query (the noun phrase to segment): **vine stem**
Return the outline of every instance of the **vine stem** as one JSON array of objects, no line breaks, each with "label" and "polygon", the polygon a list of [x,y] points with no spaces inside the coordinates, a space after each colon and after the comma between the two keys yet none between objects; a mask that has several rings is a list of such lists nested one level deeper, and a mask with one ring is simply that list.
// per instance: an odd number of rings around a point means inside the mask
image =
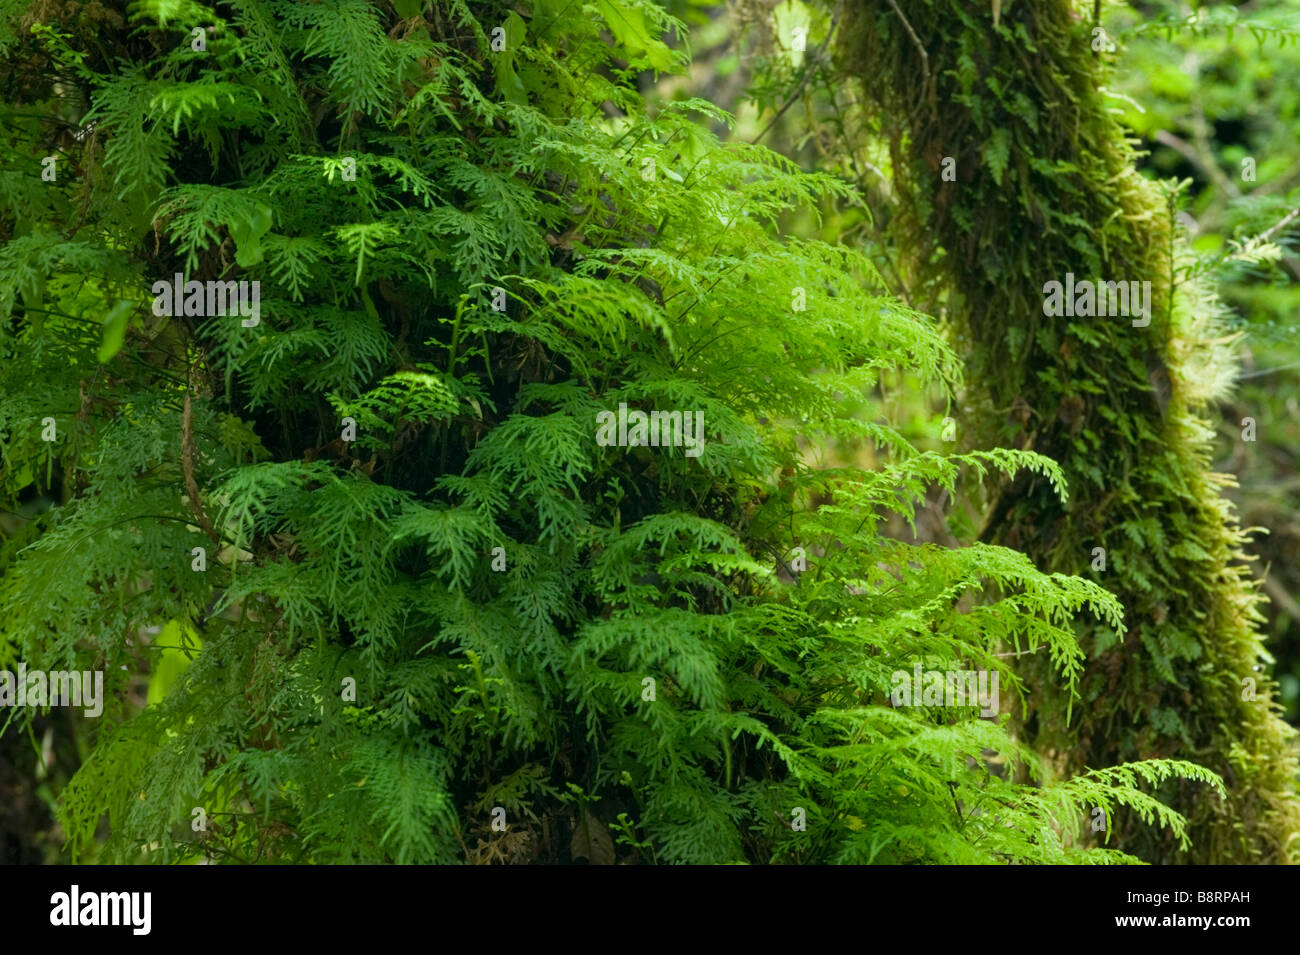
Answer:
[{"label": "vine stem", "polygon": [[886,0],[899,19],[920,54],[923,79],[931,112],[932,118],[937,125],[938,122],[936,93],[928,62],[928,54],[916,33],[895,0]]}]

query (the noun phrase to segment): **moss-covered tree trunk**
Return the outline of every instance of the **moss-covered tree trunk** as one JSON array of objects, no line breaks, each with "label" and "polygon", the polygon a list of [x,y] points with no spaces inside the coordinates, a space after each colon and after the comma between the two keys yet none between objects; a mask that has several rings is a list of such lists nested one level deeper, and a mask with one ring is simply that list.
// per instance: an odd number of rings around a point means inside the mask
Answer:
[{"label": "moss-covered tree trunk", "polygon": [[[1080,639],[1090,659],[1071,713],[1040,660],[1024,663],[1033,689],[1022,733],[1066,771],[1149,757],[1189,758],[1222,774],[1231,794],[1226,801],[1197,784],[1172,793],[1174,807],[1188,816],[1194,847],[1190,854],[1136,818],[1113,819],[1110,844],[1156,862],[1288,862],[1300,855],[1292,731],[1279,719],[1259,632],[1256,588],[1242,562],[1243,534],[1221,492],[1227,480],[1209,468],[1210,429],[1201,414],[1229,377],[1232,357],[1216,322],[1220,305],[1209,290],[1179,271],[1181,250],[1167,194],[1136,171],[1132,151],[1104,93],[1108,38],[1094,30],[1091,10],[1065,0],[856,0],[839,51],[889,135],[917,270],[934,277],[968,366],[967,434],[1042,451],[1064,465],[1071,499],[1063,506],[1042,480],[1031,477],[1001,489],[983,536],[1027,551],[1043,569],[1092,576],[1120,596],[1126,609],[1125,630],[1080,625]],[[1150,282],[1150,316],[1054,317],[1045,314],[1045,283],[1068,281]]]}]

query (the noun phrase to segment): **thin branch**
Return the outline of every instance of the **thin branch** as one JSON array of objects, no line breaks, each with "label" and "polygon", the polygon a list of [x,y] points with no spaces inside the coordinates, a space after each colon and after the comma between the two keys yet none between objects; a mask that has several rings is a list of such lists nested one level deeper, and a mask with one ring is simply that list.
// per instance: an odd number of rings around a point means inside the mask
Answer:
[{"label": "thin branch", "polygon": [[920,54],[923,80],[931,110],[932,119],[937,123],[938,121],[936,93],[928,62],[928,54],[920,40],[895,0],[888,0],[889,4],[899,19]]},{"label": "thin branch", "polygon": [[221,539],[204,510],[195,475],[195,466],[197,455],[197,450],[192,427],[192,411],[191,396],[188,390],[185,396],[181,422],[181,459],[187,493],[197,523],[210,538],[216,547],[221,548]]},{"label": "thin branch", "polygon": [[821,64],[822,59],[836,30],[843,9],[843,0],[839,0],[832,15],[830,26],[827,35],[808,62],[798,83],[790,96],[773,117],[750,144],[757,144],[768,133],[781,117],[800,96],[809,81]]},{"label": "thin branch", "polygon": [[1273,226],[1252,240],[1260,243],[1268,241],[1272,235],[1295,219],[1300,215],[1300,207],[1296,207]]},{"label": "thin branch", "polygon": [[1179,153],[1200,169],[1225,191],[1235,198],[1239,198],[1242,194],[1236,186],[1209,157],[1205,156],[1184,140],[1166,130],[1157,130],[1153,136],[1155,140]]},{"label": "thin branch", "polygon": [[1272,577],[1264,576],[1262,581],[1265,591],[1279,610],[1289,616],[1293,621],[1300,621],[1300,604]]},{"label": "thin branch", "polygon": [[1280,366],[1239,375],[1237,376],[1238,380],[1253,379],[1293,368],[1300,367],[1300,361]]}]

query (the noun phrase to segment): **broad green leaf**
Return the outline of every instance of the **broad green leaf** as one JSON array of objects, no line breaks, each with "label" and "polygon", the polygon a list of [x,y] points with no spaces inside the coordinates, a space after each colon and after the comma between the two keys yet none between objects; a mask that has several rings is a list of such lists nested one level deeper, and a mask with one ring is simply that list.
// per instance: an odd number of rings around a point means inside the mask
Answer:
[{"label": "broad green leaf", "polygon": [[779,41],[794,67],[801,67],[809,44],[809,34],[811,26],[811,14],[807,6],[799,0],[787,0],[773,9],[773,16]]},{"label": "broad green leaf", "polygon": [[259,202],[252,213],[234,217],[227,223],[232,237],[236,245],[236,261],[241,267],[248,268],[261,262],[263,258],[260,240],[270,230],[272,223],[272,208]]},{"label": "broad green leaf", "polygon": [[597,0],[596,7],[608,26],[616,41],[634,59],[639,59],[654,70],[667,71],[673,67],[674,59],[670,48],[652,35],[646,24],[644,14],[634,6],[615,0]]},{"label": "broad green leaf", "polygon": [[97,355],[98,361],[102,364],[109,362],[122,348],[131,313],[136,303],[129,300],[121,300],[108,313],[103,322],[102,340]]},{"label": "broad green leaf", "polygon": [[502,25],[504,32],[504,50],[491,52],[495,68],[497,90],[508,100],[518,104],[527,103],[526,91],[523,83],[515,69],[515,54],[525,40],[527,31],[524,21],[516,13],[511,12]]},{"label": "broad green leaf", "polygon": [[186,627],[183,632],[179,621],[171,620],[163,628],[155,641],[161,649],[156,659],[150,679],[147,696],[147,704],[152,706],[162,701],[192,662],[193,657],[202,646],[202,641],[192,627]]}]

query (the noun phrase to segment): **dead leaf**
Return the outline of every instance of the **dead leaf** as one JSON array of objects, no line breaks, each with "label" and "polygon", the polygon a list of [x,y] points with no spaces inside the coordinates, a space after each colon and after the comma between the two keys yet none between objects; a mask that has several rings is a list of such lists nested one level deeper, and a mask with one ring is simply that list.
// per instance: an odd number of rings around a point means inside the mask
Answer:
[{"label": "dead leaf", "polygon": [[570,846],[570,854],[573,859],[583,858],[593,865],[610,865],[615,863],[615,853],[612,839],[606,827],[588,810],[584,809],[580,820],[574,831]]}]

